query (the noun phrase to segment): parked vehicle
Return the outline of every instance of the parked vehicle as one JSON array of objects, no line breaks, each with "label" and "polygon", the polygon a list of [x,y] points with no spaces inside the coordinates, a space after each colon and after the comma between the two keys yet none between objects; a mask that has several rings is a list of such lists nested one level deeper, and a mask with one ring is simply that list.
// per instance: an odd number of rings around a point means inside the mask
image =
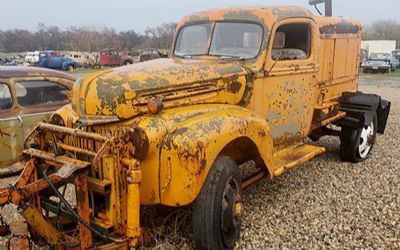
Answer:
[{"label": "parked vehicle", "polygon": [[[359,51],[362,25],[357,20],[334,17],[318,17],[302,7],[280,7],[243,7],[218,9],[195,13],[184,18],[177,26],[171,57],[98,72],[83,79],[74,86],[72,104],[61,108],[52,115],[49,123],[40,123],[27,139],[28,145],[20,162],[26,166],[18,184],[0,190],[0,204],[12,203],[24,206],[19,210],[29,226],[32,238],[45,241],[50,248],[78,247],[82,249],[96,248],[117,249],[138,248],[145,232],[140,222],[141,206],[155,205],[172,207],[193,206],[193,232],[196,248],[201,249],[233,249],[239,237],[244,209],[242,189],[266,176],[276,178],[288,170],[324,152],[324,146],[307,144],[307,136],[315,140],[328,135],[340,137],[340,155],[344,161],[362,162],[371,154],[377,134],[384,132],[391,103],[376,95],[358,92]],[[71,205],[58,190],[67,183],[75,186],[76,207]],[[249,176],[241,176],[240,164],[254,160],[257,172]]]},{"label": "parked vehicle", "polygon": [[4,54],[0,54],[0,65],[3,65],[7,63],[7,61],[8,63],[10,59],[6,56]]},{"label": "parked vehicle", "polygon": [[61,70],[72,71],[76,68],[76,64],[73,60],[58,53],[53,51],[47,51],[39,53],[39,57],[38,66],[46,68],[55,69]]},{"label": "parked vehicle", "polygon": [[392,51],[392,57],[398,60],[399,61],[398,68],[400,68],[400,49]]},{"label": "parked vehicle", "polygon": [[133,59],[131,56],[127,55],[120,55],[116,49],[103,49],[100,53],[100,65],[103,66],[118,66],[131,64],[133,63]]},{"label": "parked vehicle", "polygon": [[20,57],[19,59],[18,55],[8,55],[0,54],[0,65],[9,66],[16,66],[21,64]]},{"label": "parked vehicle", "polygon": [[364,73],[371,73],[375,72],[388,73],[395,70],[398,66],[399,62],[397,59],[393,58],[391,54],[387,53],[371,53],[367,61],[363,62],[361,66],[363,70]]},{"label": "parked vehicle", "polygon": [[23,148],[24,138],[29,135],[38,122],[45,121],[51,113],[68,103],[67,95],[76,80],[73,76],[57,71],[33,67],[6,67],[2,66],[0,69],[0,162],[0,169],[18,160],[18,157]]},{"label": "parked vehicle", "polygon": [[141,62],[156,59],[161,58],[168,57],[168,55],[162,53],[157,49],[146,49],[142,51],[139,56],[139,61]]},{"label": "parked vehicle", "polygon": [[69,58],[75,62],[77,67],[82,67],[86,68],[89,67],[93,67],[97,65],[97,62],[96,57],[93,53],[83,52],[77,52],[71,51],[65,53],[65,56]]},{"label": "parked vehicle", "polygon": [[40,51],[35,51],[33,52],[27,52],[25,57],[25,61],[28,62],[28,63],[33,65],[38,63],[39,59],[39,57]]}]

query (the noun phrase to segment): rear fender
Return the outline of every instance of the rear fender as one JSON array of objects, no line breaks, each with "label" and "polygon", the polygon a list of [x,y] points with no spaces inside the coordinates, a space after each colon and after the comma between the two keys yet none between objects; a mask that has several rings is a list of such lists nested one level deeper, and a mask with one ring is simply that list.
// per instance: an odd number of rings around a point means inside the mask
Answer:
[{"label": "rear fender", "polygon": [[367,94],[360,92],[344,92],[342,96],[339,101],[339,110],[346,112],[346,117],[339,121],[339,125],[357,128],[360,128],[371,123],[372,119],[375,114],[377,115],[378,125],[377,132],[383,134],[385,130],[388,117],[390,110],[391,103],[388,101],[383,99],[379,96],[374,94]]},{"label": "rear fender", "polygon": [[161,204],[171,206],[181,206],[189,204],[196,198],[200,191],[210,169],[214,161],[217,157],[224,149],[231,142],[240,138],[244,138],[251,141],[256,147],[263,162],[262,166],[267,167],[269,172],[272,173],[273,165],[273,147],[272,138],[269,127],[266,121],[256,116],[251,111],[238,107],[233,108],[199,116],[179,124],[165,137],[161,151],[160,186],[160,190]]}]

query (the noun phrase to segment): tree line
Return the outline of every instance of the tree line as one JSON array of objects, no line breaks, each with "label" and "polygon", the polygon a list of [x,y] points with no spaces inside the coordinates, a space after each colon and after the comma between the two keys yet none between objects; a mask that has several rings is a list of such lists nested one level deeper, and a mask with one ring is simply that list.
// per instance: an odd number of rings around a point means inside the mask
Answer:
[{"label": "tree line", "polygon": [[363,33],[363,39],[366,40],[396,40],[397,42],[397,48],[400,48],[400,23],[396,21],[392,20],[378,20],[369,25],[364,26]]},{"label": "tree line", "polygon": [[89,26],[76,27],[72,26],[62,31],[58,26],[50,26],[40,23],[36,31],[34,32],[24,29],[16,29],[4,31],[0,30],[0,52],[20,52],[40,50],[73,51],[84,51],[95,52],[105,48],[115,48],[119,50],[126,50],[130,51],[145,48],[151,47],[163,49],[167,49],[171,47],[174,33],[177,23],[164,23],[156,27],[146,29],[143,34],[137,32],[133,30],[123,31],[118,32],[113,28]]},{"label": "tree line", "polygon": [[[73,26],[63,30],[56,26],[50,26],[40,23],[36,31],[34,32],[24,29],[16,29],[4,31],[0,30],[0,52],[19,52],[39,50],[76,51],[87,51],[92,52],[111,47],[120,50],[127,50],[129,51],[151,47],[163,49],[170,49],[175,29],[177,24],[175,23],[164,23],[156,27],[146,29],[143,34],[137,32],[133,30],[123,31],[118,32],[114,29],[105,27],[101,28],[90,26],[75,27]],[[397,40],[397,46],[400,47],[400,23],[392,20],[379,20],[369,25],[364,26],[363,33],[363,39],[368,40]]]}]

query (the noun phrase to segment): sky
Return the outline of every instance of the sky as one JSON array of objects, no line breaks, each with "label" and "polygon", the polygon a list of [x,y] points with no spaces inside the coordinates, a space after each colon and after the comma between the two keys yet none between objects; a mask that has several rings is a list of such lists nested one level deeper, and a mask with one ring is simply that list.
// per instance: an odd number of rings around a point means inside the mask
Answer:
[{"label": "sky", "polygon": [[[316,13],[313,7],[308,5],[308,0],[35,0],[1,0],[0,9],[1,15],[0,30],[15,29],[27,29],[33,31],[37,30],[38,24],[55,25],[63,29],[73,26],[82,26],[107,27],[114,28],[118,31],[129,30],[134,30],[142,33],[148,27],[153,27],[165,22],[178,22],[184,15],[197,11],[220,7],[251,5],[294,5],[306,7]],[[365,24],[370,24],[374,21],[381,19],[391,19],[400,22],[400,0],[333,0],[333,15],[360,19]]]}]

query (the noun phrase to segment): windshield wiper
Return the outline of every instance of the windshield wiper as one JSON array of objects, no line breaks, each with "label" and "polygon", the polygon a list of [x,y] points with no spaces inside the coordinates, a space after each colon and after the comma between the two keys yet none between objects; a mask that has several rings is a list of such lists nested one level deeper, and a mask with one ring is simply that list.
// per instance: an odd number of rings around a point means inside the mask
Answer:
[{"label": "windshield wiper", "polygon": [[188,59],[189,59],[193,56],[189,55],[175,55],[181,58]]},{"label": "windshield wiper", "polygon": [[218,57],[221,59],[233,59],[246,60],[247,58],[241,56],[227,55],[222,55]]}]

